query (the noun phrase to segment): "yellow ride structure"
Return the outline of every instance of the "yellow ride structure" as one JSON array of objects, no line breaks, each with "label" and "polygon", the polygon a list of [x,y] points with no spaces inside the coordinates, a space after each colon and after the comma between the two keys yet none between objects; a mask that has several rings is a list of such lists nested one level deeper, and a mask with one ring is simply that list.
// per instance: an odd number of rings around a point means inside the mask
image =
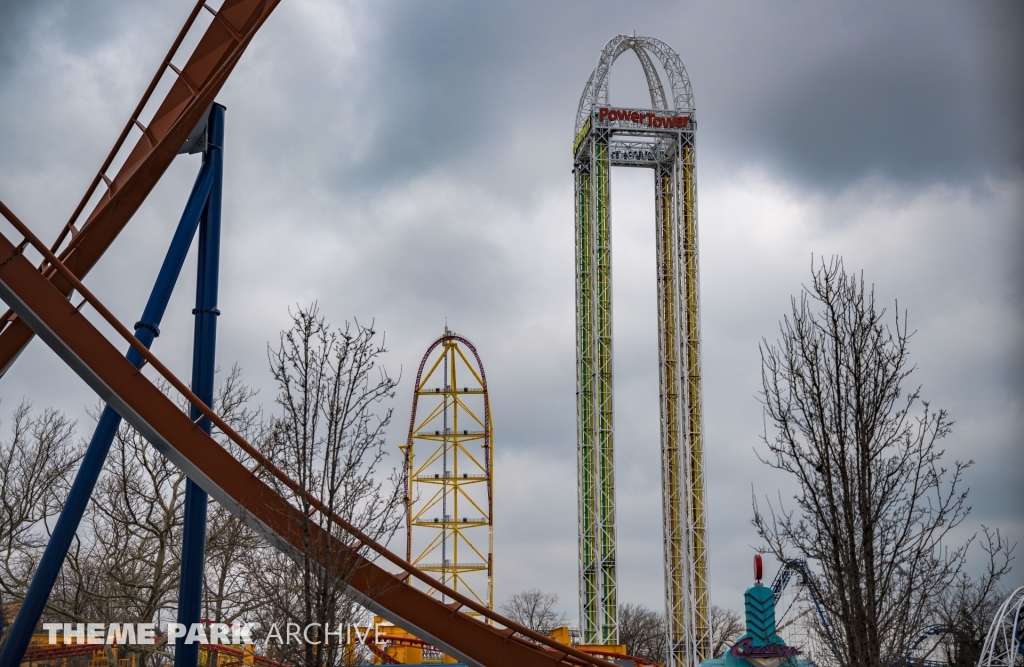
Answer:
[{"label": "yellow ride structure", "polygon": [[[617,645],[615,521],[613,463],[611,249],[611,166],[651,168],[655,174],[660,397],[665,595],[669,654],[672,667],[695,667],[710,656],[710,640],[701,385],[695,165],[694,156],[696,122],[689,79],[680,58],[668,45],[655,38],[621,35],[609,40],[584,90],[577,114],[573,147],[575,187],[577,319],[577,373],[580,621],[583,644]],[[609,71],[616,58],[630,49],[638,56],[647,80],[652,109],[613,108],[609,102]],[[655,59],[670,82],[671,96],[667,97]]]},{"label": "yellow ride structure", "polygon": [[446,329],[445,333],[428,348],[417,373],[407,443],[402,446],[406,487],[407,560],[457,591],[469,594],[488,608],[493,608],[493,429],[485,373],[477,351],[467,339]]}]

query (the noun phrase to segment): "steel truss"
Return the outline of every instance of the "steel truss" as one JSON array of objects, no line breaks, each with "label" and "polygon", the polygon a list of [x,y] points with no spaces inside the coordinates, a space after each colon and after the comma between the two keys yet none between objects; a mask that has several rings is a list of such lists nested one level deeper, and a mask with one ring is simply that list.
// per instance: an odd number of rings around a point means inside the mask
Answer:
[{"label": "steel truss", "polygon": [[[76,208],[50,248],[78,279],[84,278],[111,245],[156,184],[175,156],[181,152],[196,152],[200,120],[206,116],[216,96],[254,36],[276,7],[280,0],[225,0],[216,11],[204,0],[198,0],[124,128]],[[12,308],[0,318],[0,378],[5,374],[35,334]],[[191,55],[187,56],[181,48],[203,9],[214,16]],[[70,296],[73,284],[49,262],[43,262],[40,269],[63,294]],[[170,78],[170,86],[162,102],[149,117],[153,92]],[[108,173],[119,157],[124,160],[116,174]],[[82,215],[89,204],[96,201],[92,212],[82,221]],[[125,157],[124,149],[133,138],[136,142]]]},{"label": "steel truss", "polygon": [[[489,609],[493,609],[493,495],[492,491],[493,431],[485,372],[476,349],[468,340],[445,329],[445,333],[429,347],[420,364],[415,385],[407,444],[401,447],[404,457],[407,539],[406,560],[425,572],[429,572],[456,591],[463,590]],[[427,591],[447,602],[446,596],[432,587]]]},{"label": "steel truss", "polygon": [[805,559],[786,559],[781,565],[771,585],[776,602],[778,632],[787,644],[803,651],[803,658],[817,665],[841,664],[838,648],[835,641],[833,623],[820,602],[820,590],[815,577]]},{"label": "steel truss", "polygon": [[[672,666],[696,666],[709,656],[710,642],[700,362],[699,304],[693,102],[688,77],[678,54],[655,38],[620,35],[608,42],[584,90],[577,113],[574,152],[576,228],[577,369],[580,619],[583,644],[617,644],[614,482],[613,477],[610,168],[616,166],[653,168],[655,173],[663,520],[667,630]],[[650,90],[652,109],[621,109],[608,105],[608,74],[617,56],[632,49],[640,60]],[[651,55],[660,62],[671,86],[671,107]]]},{"label": "steel truss", "polygon": [[979,667],[1019,667],[1024,664],[1024,587],[1020,587],[1011,593],[997,611],[987,634],[979,662]]}]

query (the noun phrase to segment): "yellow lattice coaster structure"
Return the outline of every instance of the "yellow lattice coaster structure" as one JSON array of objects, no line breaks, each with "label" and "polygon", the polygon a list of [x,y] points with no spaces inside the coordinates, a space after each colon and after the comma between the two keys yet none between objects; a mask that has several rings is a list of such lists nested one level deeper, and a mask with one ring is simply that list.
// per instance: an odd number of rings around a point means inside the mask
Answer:
[{"label": "yellow lattice coaster structure", "polygon": [[[455,590],[468,594],[489,608],[493,608],[493,430],[485,373],[477,351],[467,339],[445,328],[445,333],[428,348],[417,373],[408,440],[402,448],[405,464],[407,540],[407,560]],[[435,589],[429,592],[445,599]]]}]

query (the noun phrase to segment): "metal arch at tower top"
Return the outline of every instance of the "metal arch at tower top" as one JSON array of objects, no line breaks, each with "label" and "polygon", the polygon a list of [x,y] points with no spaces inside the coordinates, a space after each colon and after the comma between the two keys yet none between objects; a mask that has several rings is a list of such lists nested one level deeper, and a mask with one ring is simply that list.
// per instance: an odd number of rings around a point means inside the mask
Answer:
[{"label": "metal arch at tower top", "polygon": [[692,91],[688,75],[680,58],[674,50],[662,41],[651,37],[619,35],[608,42],[602,51],[598,66],[593,71],[584,89],[577,111],[575,133],[579,133],[595,108],[609,105],[609,76],[612,65],[621,54],[631,49],[635,52],[640,61],[647,80],[653,109],[668,110],[665,92],[658,73],[647,52],[655,54],[668,76],[673,100],[672,110],[693,114],[694,109]]},{"label": "metal arch at tower top", "polygon": [[[662,501],[665,587],[669,661],[672,667],[695,667],[710,655],[710,640],[701,387],[696,202],[694,105],[689,79],[679,56],[665,43],[650,37],[620,35],[609,41],[587,83],[578,107],[573,145],[575,182],[577,323],[577,371],[580,625],[584,644],[617,644],[615,513],[613,464],[610,168],[614,166],[652,167],[655,173]],[[632,49],[640,60],[650,91],[652,109],[618,109],[609,105],[609,72],[618,55]],[[671,98],[667,95],[651,56],[659,61],[669,82]]]}]

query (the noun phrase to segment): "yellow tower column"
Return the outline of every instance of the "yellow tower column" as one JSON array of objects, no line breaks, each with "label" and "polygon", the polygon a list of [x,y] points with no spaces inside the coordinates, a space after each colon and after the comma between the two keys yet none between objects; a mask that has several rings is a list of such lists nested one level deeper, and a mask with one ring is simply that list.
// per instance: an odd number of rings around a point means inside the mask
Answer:
[{"label": "yellow tower column", "polygon": [[577,193],[576,230],[577,266],[577,412],[578,416],[579,552],[580,620],[583,643],[588,645],[617,644],[616,577],[612,371],[610,160],[607,133],[587,132],[576,166]]}]

